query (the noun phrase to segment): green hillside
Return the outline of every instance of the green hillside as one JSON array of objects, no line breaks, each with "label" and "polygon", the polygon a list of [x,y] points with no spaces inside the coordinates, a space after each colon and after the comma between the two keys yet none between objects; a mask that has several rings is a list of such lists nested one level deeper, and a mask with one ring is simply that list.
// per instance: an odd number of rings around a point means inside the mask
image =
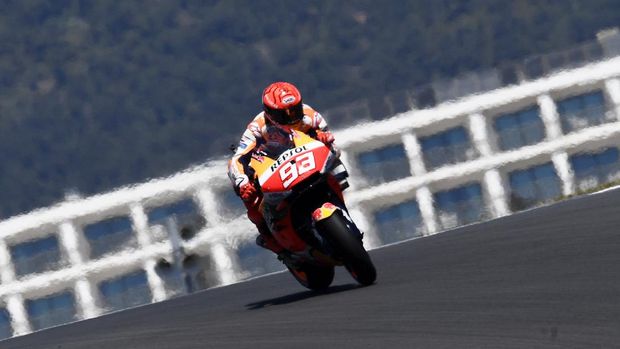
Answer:
[{"label": "green hillside", "polygon": [[620,2],[613,0],[520,0],[318,1],[205,1],[9,0],[0,2],[0,186],[0,219],[62,200],[66,192],[72,190],[87,195],[174,172],[226,153],[228,145],[236,141],[249,119],[259,111],[260,91],[273,80],[288,80],[299,85],[306,101],[321,111],[365,97],[375,97],[442,78],[523,59],[529,55],[566,48],[595,37],[596,31],[620,24]]}]

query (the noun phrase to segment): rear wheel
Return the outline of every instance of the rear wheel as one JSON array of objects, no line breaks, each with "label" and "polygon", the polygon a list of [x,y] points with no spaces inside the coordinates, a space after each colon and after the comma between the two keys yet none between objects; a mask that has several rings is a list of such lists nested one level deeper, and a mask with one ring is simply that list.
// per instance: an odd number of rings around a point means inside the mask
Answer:
[{"label": "rear wheel", "polygon": [[362,240],[351,232],[347,224],[347,220],[345,219],[340,211],[336,211],[332,216],[316,223],[316,227],[331,244],[335,250],[343,259],[345,266],[354,279],[359,283],[363,285],[369,285],[375,282],[376,278],[376,270],[367,252],[363,246]]},{"label": "rear wheel", "polygon": [[307,263],[305,263],[295,268],[288,266],[287,267],[291,273],[301,285],[312,290],[323,290],[330,286],[334,277],[334,266],[319,266]]}]

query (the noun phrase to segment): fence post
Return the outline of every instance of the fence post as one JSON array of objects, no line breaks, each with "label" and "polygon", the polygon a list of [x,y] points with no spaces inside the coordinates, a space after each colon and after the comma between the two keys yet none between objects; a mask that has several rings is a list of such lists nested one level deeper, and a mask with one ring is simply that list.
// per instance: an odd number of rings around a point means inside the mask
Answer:
[{"label": "fence post", "polygon": [[614,111],[616,119],[620,120],[620,79],[616,78],[605,80],[605,88],[608,95],[613,105],[612,110]]},{"label": "fence post", "polygon": [[489,137],[488,127],[486,118],[480,113],[477,113],[469,115],[469,128],[476,148],[481,156],[488,156],[492,155],[493,151]]},{"label": "fence post", "polygon": [[409,132],[402,135],[401,139],[405,149],[408,159],[410,166],[411,175],[416,176],[424,175],[427,171],[424,163],[420,144],[415,133]]},{"label": "fence post", "polygon": [[32,332],[32,329],[28,320],[28,316],[26,311],[23,297],[19,294],[12,294],[5,298],[7,310],[11,316],[14,335],[21,335],[26,334]]},{"label": "fence post", "polygon": [[[224,285],[232,283],[237,280],[237,275],[240,275],[241,271],[236,259],[223,239],[217,238],[212,240],[213,242],[210,248],[216,268],[220,282]],[[196,197],[203,214],[207,221],[207,224],[213,227],[223,223],[221,217],[218,212],[218,200],[213,190],[209,187],[203,187],[196,192]]]},{"label": "fence post", "polygon": [[[72,222],[66,221],[59,226],[60,237],[60,241],[67,255],[72,266],[82,266],[87,258],[85,242],[84,240]],[[102,311],[97,306],[90,281],[84,277],[80,277],[75,283],[74,288],[82,315],[84,319],[95,317],[99,315]]]},{"label": "fence post", "polygon": [[[147,216],[142,205],[138,203],[136,203],[130,206],[130,213],[137,237],[138,242],[140,247],[148,247],[151,243],[151,238],[149,233],[148,220]],[[166,292],[163,280],[161,279],[156,270],[157,262],[154,258],[150,258],[143,263],[143,267],[146,273],[149,286],[153,297],[153,301],[160,301],[166,299]]]},{"label": "fence post", "polygon": [[562,183],[562,189],[563,195],[569,195],[575,192],[575,188],[574,177],[574,173],[570,164],[567,153],[564,151],[560,151],[552,154],[552,161],[556,171]]},{"label": "fence post", "polygon": [[538,103],[541,113],[541,117],[545,126],[546,133],[548,140],[553,140],[562,137],[563,134],[559,116],[557,112],[556,104],[553,100],[548,94],[544,94],[537,98]]},{"label": "fence post", "polygon": [[[27,311],[26,311],[23,298],[20,294],[9,294],[11,295],[5,296],[6,308],[11,318],[13,330],[15,335],[21,335],[29,333],[32,331],[28,319]],[[15,274],[14,267],[11,260],[9,249],[4,239],[0,239],[0,275],[2,279],[2,284],[5,285],[15,281]]]},{"label": "fence post", "polygon": [[433,204],[433,198],[432,193],[427,185],[417,189],[416,194],[416,200],[417,200],[421,215],[422,215],[426,229],[426,235],[431,235],[438,232],[439,229],[437,220],[437,216],[435,208]]},{"label": "fence post", "polygon": [[496,169],[492,169],[485,172],[484,177],[484,185],[487,192],[491,201],[491,205],[494,211],[495,217],[499,217],[504,216],[510,214],[511,211],[509,207],[505,188],[504,187],[500,172]]}]

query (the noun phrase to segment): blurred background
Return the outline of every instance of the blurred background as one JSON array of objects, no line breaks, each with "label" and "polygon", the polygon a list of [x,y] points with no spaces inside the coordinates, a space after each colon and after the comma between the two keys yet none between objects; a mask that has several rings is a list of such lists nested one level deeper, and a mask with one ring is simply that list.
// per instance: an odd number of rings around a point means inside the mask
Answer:
[{"label": "blurred background", "polygon": [[255,246],[255,229],[225,175],[229,146],[236,143],[247,124],[261,109],[260,93],[271,81],[284,80],[298,84],[306,102],[324,114],[335,132],[352,185],[346,192],[349,212],[365,235],[364,246],[374,248],[498,217],[620,184],[620,11],[617,0],[535,0],[297,1],[158,1],[7,0],[0,2],[0,339],[180,296],[283,269],[272,253]]},{"label": "blurred background", "polygon": [[504,1],[483,0],[351,1],[190,1],[149,1],[9,0],[0,2],[0,220],[63,200],[68,195],[88,195],[166,175],[226,154],[229,145],[236,142],[247,122],[260,110],[260,94],[265,85],[275,80],[287,80],[299,85],[306,102],[325,113],[333,127],[355,123],[358,112],[342,112],[342,106],[358,105],[361,99],[369,109],[390,110],[384,97],[412,90],[420,107],[458,95],[429,96],[425,86],[459,76],[499,68],[501,84],[519,78],[512,66],[534,60],[542,53],[566,50],[596,38],[597,31],[620,24],[620,2],[613,0],[526,0]]}]

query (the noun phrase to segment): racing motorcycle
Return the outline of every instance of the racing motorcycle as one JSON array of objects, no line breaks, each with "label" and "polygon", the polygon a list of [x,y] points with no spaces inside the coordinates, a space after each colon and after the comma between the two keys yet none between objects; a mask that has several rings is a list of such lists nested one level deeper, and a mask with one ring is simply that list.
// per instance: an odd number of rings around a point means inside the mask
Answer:
[{"label": "racing motorcycle", "polygon": [[335,266],[344,266],[355,280],[362,285],[371,285],[376,280],[376,270],[362,242],[363,234],[357,227],[349,215],[344,201],[342,180],[334,174],[335,167],[342,167],[339,157],[339,151],[316,140],[303,132],[292,130],[288,133],[288,145],[280,145],[278,150],[261,147],[252,155],[249,165],[254,172],[255,183],[262,193],[262,200],[259,208],[275,239],[287,250],[291,253],[291,257],[283,260],[288,269],[300,284],[311,290],[326,289],[333,282]]}]

